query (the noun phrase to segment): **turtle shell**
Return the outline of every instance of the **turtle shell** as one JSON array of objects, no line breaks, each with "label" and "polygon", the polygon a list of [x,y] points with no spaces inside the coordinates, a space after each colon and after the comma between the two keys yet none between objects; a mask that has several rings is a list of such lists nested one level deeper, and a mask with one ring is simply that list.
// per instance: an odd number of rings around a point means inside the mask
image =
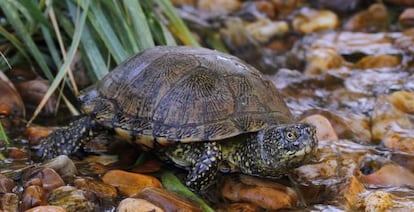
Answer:
[{"label": "turtle shell", "polygon": [[96,121],[107,127],[117,129],[132,138],[142,137],[153,138],[170,142],[187,142],[220,140],[249,132],[255,132],[269,125],[292,123],[292,115],[275,87],[270,81],[266,80],[258,70],[233,56],[204,48],[179,46],[165,46],[148,49],[130,58],[118,66],[98,83],[92,87],[80,98],[85,112],[96,117],[104,117]]}]

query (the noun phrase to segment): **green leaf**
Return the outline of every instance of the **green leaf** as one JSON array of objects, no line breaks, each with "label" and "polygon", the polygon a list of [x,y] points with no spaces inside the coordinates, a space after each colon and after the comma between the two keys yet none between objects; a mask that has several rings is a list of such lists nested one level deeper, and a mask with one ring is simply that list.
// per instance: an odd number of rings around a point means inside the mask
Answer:
[{"label": "green leaf", "polygon": [[164,186],[169,190],[173,191],[181,195],[194,201],[201,206],[202,209],[207,212],[214,212],[214,210],[203,200],[191,191],[184,185],[181,182],[172,172],[168,171],[164,171],[161,175],[161,179],[163,186]]},{"label": "green leaf", "polygon": [[176,11],[172,4],[170,0],[155,0],[160,6],[164,12],[171,22],[169,29],[186,45],[200,46],[200,44],[195,40],[193,36]]},{"label": "green leaf", "polygon": [[0,34],[4,36],[8,41],[12,43],[15,48],[24,56],[27,61],[30,61],[31,58],[29,56],[23,44],[15,35],[10,33],[0,25]]},{"label": "green leaf", "polygon": [[89,21],[97,32],[114,58],[116,63],[118,64],[125,60],[129,56],[124,49],[129,47],[123,47],[120,42],[114,30],[111,26],[111,24],[106,17],[106,16],[99,3],[96,3],[99,1],[95,1],[95,4],[91,5],[91,13],[88,14],[88,19]]},{"label": "green leaf", "polygon": [[[84,58],[90,65],[89,73],[96,79],[102,79],[108,72],[108,68],[103,57],[96,41],[91,32],[90,27],[86,24],[84,27],[83,32],[81,36],[81,42],[82,46],[81,47],[83,54]],[[76,6],[69,0],[66,1],[71,17],[74,22],[78,19],[76,17],[77,13]],[[69,34],[73,34],[74,29],[69,22],[63,15],[59,19],[64,26],[64,28]]]},{"label": "green leaf", "polygon": [[27,45],[26,49],[27,48],[45,75],[49,80],[53,80],[53,76],[41,52],[36,44],[33,40],[29,31],[27,27],[20,18],[19,14],[15,7],[13,7],[9,0],[0,0],[0,6],[3,11],[4,15],[6,16],[7,20],[17,33],[20,38],[25,45]]},{"label": "green leaf", "polygon": [[136,0],[123,0],[124,5],[128,13],[131,18],[131,22],[135,33],[134,36],[137,41],[138,44],[140,49],[141,50],[152,47],[155,45],[151,33],[149,26],[148,26],[146,18],[142,9],[138,1]]},{"label": "green leaf", "polygon": [[1,122],[0,120],[0,140],[3,140],[5,143],[5,149],[7,150],[9,146],[10,142],[9,144],[9,140],[7,134],[6,134]]},{"label": "green leaf", "polygon": [[140,49],[137,42],[137,38],[135,37],[131,27],[128,23],[128,18],[126,13],[121,9],[122,5],[121,1],[102,1],[108,9],[110,13],[111,17],[112,26],[114,27],[118,37],[119,37],[121,41],[123,46],[129,46],[128,50],[133,50],[129,52],[127,53],[131,55],[138,52],[139,52]]},{"label": "green leaf", "polygon": [[85,23],[88,12],[89,6],[91,0],[85,0],[84,3],[85,4],[83,8],[84,10],[79,20],[79,22],[75,31],[72,42],[69,49],[66,60],[64,62],[61,67],[60,67],[57,75],[50,86],[50,87],[43,98],[39,105],[36,109],[29,123],[30,124],[39,113],[42,107],[58,87],[61,82],[67,73],[68,68],[72,61],[78,47]]}]

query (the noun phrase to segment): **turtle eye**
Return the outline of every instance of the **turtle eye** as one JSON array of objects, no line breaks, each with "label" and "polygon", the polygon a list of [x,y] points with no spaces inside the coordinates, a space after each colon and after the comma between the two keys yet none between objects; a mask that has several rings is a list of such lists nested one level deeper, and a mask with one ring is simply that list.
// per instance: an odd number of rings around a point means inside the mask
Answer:
[{"label": "turtle eye", "polygon": [[296,137],[295,133],[294,133],[290,131],[289,131],[285,133],[285,137],[290,141],[294,141],[296,138]]}]

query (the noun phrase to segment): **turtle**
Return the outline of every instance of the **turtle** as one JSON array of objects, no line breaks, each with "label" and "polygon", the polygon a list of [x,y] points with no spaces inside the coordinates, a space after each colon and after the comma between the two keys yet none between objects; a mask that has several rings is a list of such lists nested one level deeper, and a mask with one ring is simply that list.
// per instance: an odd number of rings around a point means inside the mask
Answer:
[{"label": "turtle", "polygon": [[157,46],[143,51],[123,62],[95,84],[83,90],[79,96],[82,114],[65,128],[57,130],[41,140],[36,153],[43,158],[51,158],[63,154],[67,155],[78,151],[85,141],[103,129],[112,130],[124,140],[138,145],[142,150],[154,152],[159,158],[189,171],[184,183],[191,189],[201,191],[215,182],[218,172],[240,172],[248,175],[271,178],[279,178],[285,175],[292,169],[311,161],[317,150],[316,130],[313,125],[297,122],[273,83],[265,78],[260,71],[235,56],[201,47],[179,46]]}]

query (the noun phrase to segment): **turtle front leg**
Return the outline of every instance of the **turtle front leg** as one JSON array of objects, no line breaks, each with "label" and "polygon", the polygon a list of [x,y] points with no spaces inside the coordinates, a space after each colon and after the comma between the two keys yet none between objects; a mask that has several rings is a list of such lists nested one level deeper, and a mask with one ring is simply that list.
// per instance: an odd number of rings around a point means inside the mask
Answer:
[{"label": "turtle front leg", "polygon": [[55,157],[59,155],[69,155],[78,151],[83,144],[86,139],[92,136],[94,130],[96,125],[94,121],[89,116],[83,116],[78,119],[70,123],[68,127],[63,129],[59,129],[53,132],[46,137],[41,139],[38,146],[34,147],[37,151],[37,155],[43,159],[49,159]]},{"label": "turtle front leg", "polygon": [[187,176],[186,181],[186,185],[191,188],[197,191],[202,191],[215,182],[219,167],[219,164],[222,158],[221,146],[216,142],[205,142],[197,146],[202,149],[200,149],[201,154],[197,157],[193,159],[193,164]]},{"label": "turtle front leg", "polygon": [[222,159],[222,155],[221,146],[216,142],[205,142],[199,143],[181,143],[176,145],[172,147],[168,147],[162,154],[159,154],[161,159],[167,159],[171,161],[176,165],[180,167],[188,169],[189,172],[186,178],[186,185],[193,190],[197,192],[200,192],[215,182],[219,167],[219,164]]}]

